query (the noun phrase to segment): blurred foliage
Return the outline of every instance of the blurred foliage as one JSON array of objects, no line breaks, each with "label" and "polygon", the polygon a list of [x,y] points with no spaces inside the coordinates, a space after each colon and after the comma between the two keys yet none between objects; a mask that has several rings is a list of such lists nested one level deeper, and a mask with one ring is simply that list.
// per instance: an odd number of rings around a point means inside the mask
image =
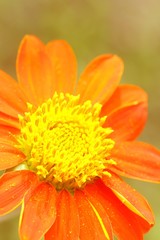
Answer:
[{"label": "blurred foliage", "polygon": [[[0,42],[0,68],[12,75],[16,77],[15,65],[17,50],[22,37],[26,34],[33,34],[38,36],[42,41],[46,42],[55,39],[64,39],[68,41],[76,52],[80,72],[90,60],[100,54],[110,52],[115,53],[121,56],[125,63],[125,71],[122,82],[137,84],[142,87],[148,92],[149,98],[149,116],[147,125],[140,139],[151,143],[159,147],[160,143],[160,121],[160,59],[160,16],[159,12],[160,8],[160,2],[155,0],[140,0],[131,1],[123,0],[115,1],[103,0],[99,1],[95,0],[65,0],[37,0],[33,1],[29,0],[0,0],[0,31],[1,35]],[[142,183],[135,181],[129,180],[129,183],[147,197],[156,215],[156,224],[150,232],[145,236],[145,240],[160,240],[160,231],[159,227],[160,221],[160,186],[149,183]],[[18,240],[18,217],[14,217],[9,220],[5,219],[0,224],[0,239],[9,240]]]}]

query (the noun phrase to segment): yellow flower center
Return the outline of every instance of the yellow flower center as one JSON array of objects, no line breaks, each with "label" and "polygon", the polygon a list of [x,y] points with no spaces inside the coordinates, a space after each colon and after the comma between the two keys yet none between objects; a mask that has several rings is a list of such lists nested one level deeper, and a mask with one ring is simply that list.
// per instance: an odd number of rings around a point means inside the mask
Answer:
[{"label": "yellow flower center", "polygon": [[110,128],[103,128],[103,124],[106,118],[107,117],[100,118],[101,104],[97,103],[93,105],[91,101],[87,101],[82,104],[79,103],[79,96],[72,96],[74,95],[60,93],[60,94],[55,93],[52,99],[49,99],[36,109],[30,104],[28,104],[28,111],[23,116],[19,116],[21,127],[21,132],[18,138],[19,145],[18,147],[26,156],[26,163],[27,168],[33,171],[39,176],[40,180],[44,180],[49,182],[55,186],[58,191],[65,188],[71,191],[77,188],[83,188],[88,182],[92,182],[95,178],[100,177],[104,174],[108,175],[107,168],[107,164],[114,164],[114,161],[110,159],[110,152],[114,145],[114,141],[108,137],[113,130]]}]

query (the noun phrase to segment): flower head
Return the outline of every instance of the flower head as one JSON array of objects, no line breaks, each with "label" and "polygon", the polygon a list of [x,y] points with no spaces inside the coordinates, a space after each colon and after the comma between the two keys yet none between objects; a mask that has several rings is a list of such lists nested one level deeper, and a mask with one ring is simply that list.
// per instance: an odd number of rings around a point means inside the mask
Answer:
[{"label": "flower head", "polygon": [[103,55],[90,62],[77,83],[76,68],[76,61],[73,51],[65,41],[53,41],[45,45],[34,36],[26,36],[23,40],[19,49],[17,60],[17,69],[18,83],[1,70],[0,73],[0,170],[6,170],[0,179],[0,214],[3,215],[11,211],[22,203],[19,232],[20,240],[39,240],[44,236],[45,240],[59,239],[57,240],[102,239],[112,240],[114,235],[119,239],[124,240],[143,239],[143,234],[149,230],[154,223],[154,218],[151,210],[146,200],[119,177],[126,176],[154,182],[160,181],[160,151],[148,144],[135,141],[144,126],[147,116],[147,95],[140,87],[129,85],[118,85],[123,71],[123,62],[117,55]]}]

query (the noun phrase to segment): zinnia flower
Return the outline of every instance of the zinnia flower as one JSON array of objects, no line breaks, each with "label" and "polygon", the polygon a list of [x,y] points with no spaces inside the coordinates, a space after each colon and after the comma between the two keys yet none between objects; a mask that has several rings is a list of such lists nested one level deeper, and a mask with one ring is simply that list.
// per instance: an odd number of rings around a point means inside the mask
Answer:
[{"label": "zinnia flower", "polygon": [[111,240],[115,237],[122,240],[143,240],[143,234],[149,230],[154,223],[154,218],[151,210],[146,200],[119,177],[123,176],[156,182],[160,180],[160,152],[151,145],[135,141],[144,126],[147,116],[147,95],[140,87],[129,85],[118,85],[123,71],[123,62],[118,56],[109,54],[100,56],[91,62],[84,71],[77,82],[76,60],[73,51],[65,41],[52,41],[45,46],[40,40],[33,36],[26,36],[20,46],[17,59],[17,71],[18,83],[1,70],[0,73],[0,170],[5,170],[0,180],[0,214],[3,215],[13,210],[22,203],[19,231],[20,240],[39,240],[44,236],[45,240]]}]

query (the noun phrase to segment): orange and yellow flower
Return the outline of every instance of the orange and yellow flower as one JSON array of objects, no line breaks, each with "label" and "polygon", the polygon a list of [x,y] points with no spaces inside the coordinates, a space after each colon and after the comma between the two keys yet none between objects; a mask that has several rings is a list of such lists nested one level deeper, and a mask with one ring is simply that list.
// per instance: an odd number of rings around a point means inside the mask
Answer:
[{"label": "orange and yellow flower", "polygon": [[22,207],[20,219],[19,234],[21,240],[39,240],[44,236],[45,240],[112,240],[115,236],[121,240],[141,240],[154,223],[154,218],[151,210],[146,200],[119,177],[123,176],[156,182],[160,181],[160,151],[148,144],[135,141],[145,124],[147,116],[147,95],[141,88],[131,85],[118,85],[123,71],[123,62],[118,56],[109,54],[100,56],[91,62],[84,71],[77,83],[77,65],[73,51],[65,41],[53,41],[45,45],[34,36],[26,36],[20,46],[17,58],[17,71],[18,83],[1,70],[0,73],[0,170],[5,170],[0,180],[0,214],[3,215],[13,210],[22,203]]}]

